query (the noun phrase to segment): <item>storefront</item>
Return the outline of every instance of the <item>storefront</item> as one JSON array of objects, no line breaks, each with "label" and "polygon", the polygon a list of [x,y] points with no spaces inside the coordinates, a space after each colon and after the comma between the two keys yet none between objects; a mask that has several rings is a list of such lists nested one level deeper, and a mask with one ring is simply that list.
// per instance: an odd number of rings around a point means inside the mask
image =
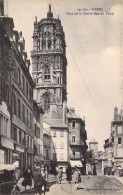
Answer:
[{"label": "storefront", "polygon": [[15,150],[13,151],[12,158],[12,163],[14,164],[21,169],[22,173],[24,169],[23,165],[24,163],[24,148],[20,147],[22,146],[15,145]]},{"label": "storefront", "polygon": [[1,137],[0,140],[1,147],[0,152],[0,164],[12,164],[12,152],[14,149],[14,145],[13,141],[6,137]]},{"label": "storefront", "polygon": [[4,159],[4,150],[1,150],[0,148],[0,165],[6,164],[3,162],[5,162]]},{"label": "storefront", "polygon": [[50,163],[49,170],[51,174],[56,174],[57,161],[55,160],[51,160]]},{"label": "storefront", "polygon": [[28,164],[33,172],[34,170],[34,153],[33,149],[29,148],[27,150],[27,166]]}]

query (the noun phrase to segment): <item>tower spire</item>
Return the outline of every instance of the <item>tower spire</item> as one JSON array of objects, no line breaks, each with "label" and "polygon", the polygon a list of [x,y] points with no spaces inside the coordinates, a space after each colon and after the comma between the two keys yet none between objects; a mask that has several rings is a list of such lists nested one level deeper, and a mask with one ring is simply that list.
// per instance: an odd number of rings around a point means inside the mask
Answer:
[{"label": "tower spire", "polygon": [[0,0],[0,16],[4,16],[4,0]]},{"label": "tower spire", "polygon": [[51,12],[51,4],[49,4],[49,12]]},{"label": "tower spire", "polygon": [[48,19],[49,18],[53,17],[53,13],[51,11],[51,4],[49,4],[49,10],[47,14]]}]

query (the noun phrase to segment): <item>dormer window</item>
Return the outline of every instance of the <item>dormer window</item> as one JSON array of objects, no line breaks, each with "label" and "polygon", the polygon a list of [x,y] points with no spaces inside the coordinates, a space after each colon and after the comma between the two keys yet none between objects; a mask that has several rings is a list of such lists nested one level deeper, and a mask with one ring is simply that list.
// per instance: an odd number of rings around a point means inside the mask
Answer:
[{"label": "dormer window", "polygon": [[49,81],[50,79],[50,68],[46,67],[44,73],[44,77],[45,81]]},{"label": "dormer window", "polygon": [[75,128],[75,121],[72,121],[72,128]]}]

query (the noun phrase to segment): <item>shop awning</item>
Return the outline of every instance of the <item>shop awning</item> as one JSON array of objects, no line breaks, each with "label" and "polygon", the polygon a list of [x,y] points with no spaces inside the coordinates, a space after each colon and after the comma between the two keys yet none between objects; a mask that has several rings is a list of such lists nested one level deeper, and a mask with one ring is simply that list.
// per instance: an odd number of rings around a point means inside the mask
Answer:
[{"label": "shop awning", "polygon": [[119,163],[121,164],[118,164],[115,166],[123,168],[123,163]]},{"label": "shop awning", "polygon": [[72,167],[76,167],[75,166],[79,167],[83,167],[83,165],[81,161],[79,160],[70,160],[70,163]]}]

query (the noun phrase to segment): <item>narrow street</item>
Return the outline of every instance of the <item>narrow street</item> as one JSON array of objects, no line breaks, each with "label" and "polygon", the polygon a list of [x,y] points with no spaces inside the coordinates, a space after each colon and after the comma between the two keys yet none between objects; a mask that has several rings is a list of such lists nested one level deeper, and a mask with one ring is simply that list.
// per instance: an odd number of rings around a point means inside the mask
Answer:
[{"label": "narrow street", "polygon": [[[60,184],[54,183],[56,184],[51,185],[49,192],[46,192],[46,195],[66,195],[70,194],[74,195],[89,194],[100,194],[105,195],[103,194],[110,195],[108,194],[114,195],[123,194],[123,184],[115,178],[111,176],[82,176],[82,182],[78,185],[78,189],[76,189],[76,186],[74,182],[73,182],[69,184],[66,180],[62,180],[62,183]],[[29,194],[33,195],[34,194],[33,190],[32,192],[28,191],[28,192],[22,194]]]}]

